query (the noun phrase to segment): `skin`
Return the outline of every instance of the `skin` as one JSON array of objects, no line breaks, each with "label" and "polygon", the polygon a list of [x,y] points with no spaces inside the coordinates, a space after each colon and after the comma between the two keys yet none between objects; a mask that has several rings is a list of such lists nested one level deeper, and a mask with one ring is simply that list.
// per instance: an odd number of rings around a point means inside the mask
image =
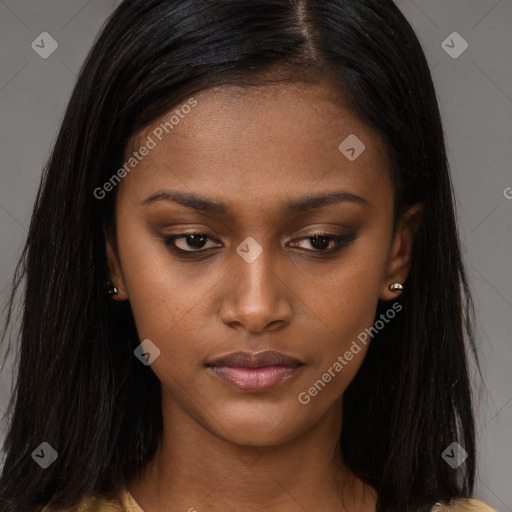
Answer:
[{"label": "skin", "polygon": [[[129,490],[144,511],[187,510],[218,512],[227,510],[296,512],[307,510],[340,510],[340,495],[343,499],[341,510],[375,511],[376,493],[350,472],[338,454],[343,392],[358,371],[368,347],[363,348],[307,405],[297,401],[298,394],[309,389],[349,348],[359,333],[372,326],[378,299],[389,301],[398,295],[388,289],[393,282],[404,283],[411,265],[411,244],[421,218],[422,205],[414,205],[401,217],[394,237],[392,227],[394,190],[389,177],[385,148],[379,137],[336,101],[329,84],[284,83],[256,88],[216,87],[194,96],[198,103],[119,184],[116,208],[118,253],[106,242],[111,278],[119,292],[116,300],[130,300],[140,340],[149,339],[161,350],[151,367],[162,383],[163,444],[141,476],[129,483]],[[267,349],[281,351],[305,363],[294,377],[268,392],[243,393],[212,374],[204,365],[213,358],[240,350],[260,351]],[[142,205],[144,199],[161,190],[191,192],[228,205],[228,214],[203,213],[164,199]],[[332,202],[308,211],[283,215],[283,203],[314,194],[343,191],[362,197],[365,202]],[[210,236],[199,246],[182,237],[174,245],[188,251],[211,249],[210,253],[194,260],[174,255],[161,237],[193,230]],[[336,246],[335,239],[314,246],[315,230],[336,235],[355,234],[356,238],[337,253],[322,257],[320,253]],[[356,134],[367,148],[355,161],[349,161],[337,147],[350,134]],[[235,250],[249,236],[257,241],[264,252],[249,264]],[[167,115],[136,135],[131,148],[138,148]]]}]

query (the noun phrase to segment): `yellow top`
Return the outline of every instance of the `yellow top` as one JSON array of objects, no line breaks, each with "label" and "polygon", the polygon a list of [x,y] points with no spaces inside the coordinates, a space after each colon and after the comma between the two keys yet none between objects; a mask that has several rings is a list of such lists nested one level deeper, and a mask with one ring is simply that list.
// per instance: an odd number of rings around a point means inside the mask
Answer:
[{"label": "yellow top", "polygon": [[[124,491],[120,496],[120,500],[115,502],[102,498],[95,498],[88,500],[81,505],[77,512],[144,512],[135,501],[128,491]],[[482,502],[475,499],[457,499],[448,504],[439,502],[434,505],[430,512],[497,512],[495,510],[486,505]]]}]

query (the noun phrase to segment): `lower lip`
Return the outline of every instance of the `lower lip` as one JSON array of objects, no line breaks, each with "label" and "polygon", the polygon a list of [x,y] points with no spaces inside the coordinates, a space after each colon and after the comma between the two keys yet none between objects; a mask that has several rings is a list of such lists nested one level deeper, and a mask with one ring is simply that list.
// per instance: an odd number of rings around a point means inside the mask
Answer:
[{"label": "lower lip", "polygon": [[220,366],[210,366],[209,369],[219,377],[237,389],[247,392],[260,392],[267,391],[276,387],[286,380],[292,377],[300,367],[278,366],[274,366],[255,368]]}]

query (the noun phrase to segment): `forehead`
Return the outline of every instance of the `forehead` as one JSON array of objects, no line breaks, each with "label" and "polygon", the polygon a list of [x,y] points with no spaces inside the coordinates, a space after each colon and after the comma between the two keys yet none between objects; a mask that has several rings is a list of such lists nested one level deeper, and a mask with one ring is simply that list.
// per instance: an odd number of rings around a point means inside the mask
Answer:
[{"label": "forehead", "polygon": [[[322,186],[351,186],[363,190],[388,180],[388,164],[385,146],[379,137],[339,101],[337,94],[328,84],[320,83],[312,84],[287,82],[256,87],[241,87],[226,85],[206,90],[194,96],[195,106],[185,109],[186,101],[175,107],[136,135],[125,156],[127,161],[132,151],[136,151],[151,138],[155,145],[123,181],[139,195],[154,193],[156,188],[182,188],[204,192],[214,191],[217,197],[223,192],[265,193],[266,198],[282,196],[283,191],[302,193],[321,182]],[[355,146],[357,159],[353,160],[347,157],[349,146]]]}]

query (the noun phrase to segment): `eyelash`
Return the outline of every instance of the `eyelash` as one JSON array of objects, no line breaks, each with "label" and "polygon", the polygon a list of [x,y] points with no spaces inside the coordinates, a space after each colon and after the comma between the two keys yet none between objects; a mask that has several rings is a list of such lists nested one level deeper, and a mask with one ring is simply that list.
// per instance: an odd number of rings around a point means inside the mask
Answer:
[{"label": "eyelash", "polygon": [[[336,254],[352,243],[357,237],[356,233],[352,233],[348,235],[339,235],[317,231],[310,236],[302,237],[296,240],[306,240],[327,238],[335,242],[335,247],[330,249],[324,250],[320,249],[314,250],[302,249],[307,253],[319,254],[322,257],[327,257]],[[185,239],[190,236],[206,237],[208,240],[214,240],[206,234],[201,232],[189,232],[175,235],[163,236],[162,239],[165,246],[170,250],[179,256],[184,256],[191,259],[195,257],[190,254],[201,256],[211,252],[214,248],[202,250],[203,249],[188,251],[176,247],[174,242],[179,239]]]}]

